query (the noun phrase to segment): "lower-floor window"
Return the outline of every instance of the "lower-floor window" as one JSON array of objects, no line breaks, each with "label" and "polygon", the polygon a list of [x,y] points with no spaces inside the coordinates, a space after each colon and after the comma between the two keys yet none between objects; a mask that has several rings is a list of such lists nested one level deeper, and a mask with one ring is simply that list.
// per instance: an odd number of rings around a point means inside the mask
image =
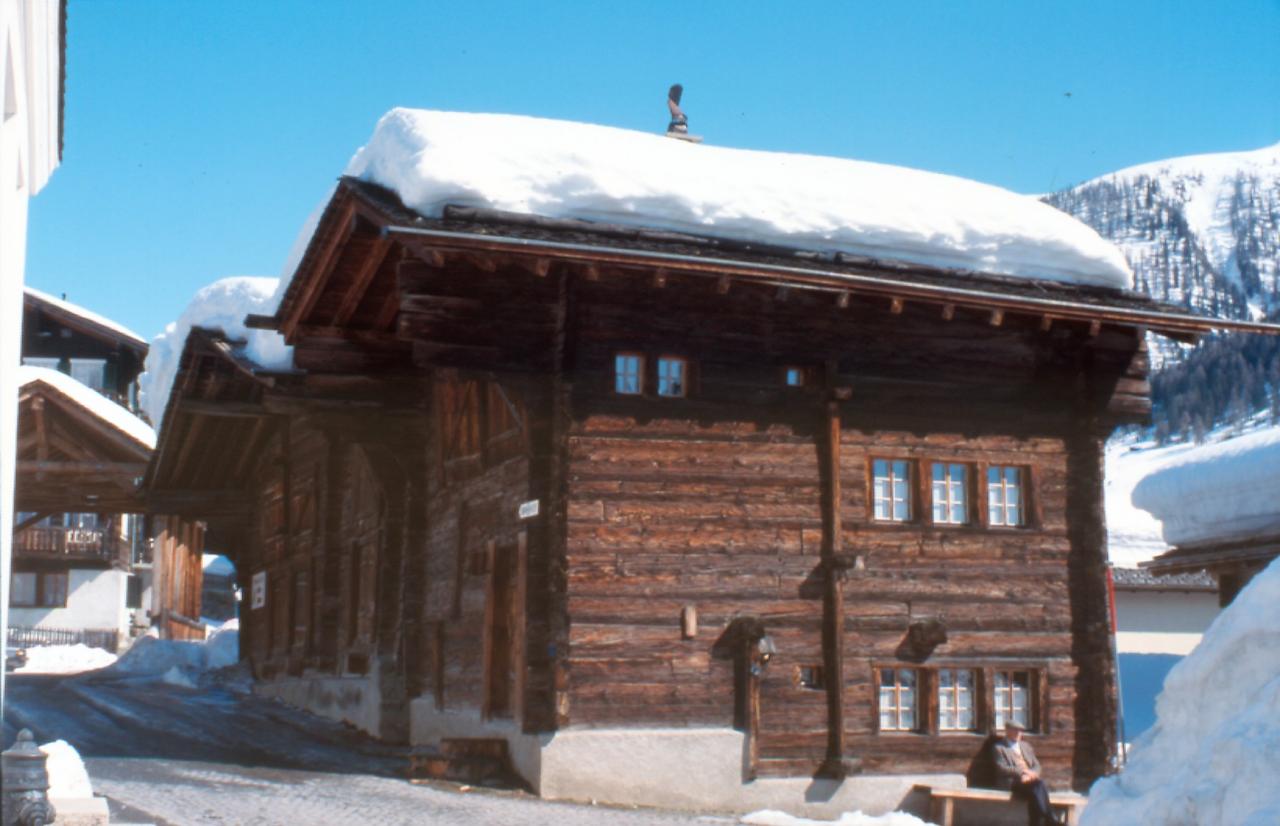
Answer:
[{"label": "lower-floor window", "polygon": [[939,729],[945,731],[970,731],[975,729],[976,721],[974,704],[975,672],[970,669],[943,668],[938,673]]},{"label": "lower-floor window", "polygon": [[880,731],[914,731],[917,727],[918,670],[911,668],[884,668],[880,673],[879,703]]},{"label": "lower-floor window", "polygon": [[67,601],[68,577],[67,572],[13,572],[11,579],[10,605],[16,607],[64,607]]}]

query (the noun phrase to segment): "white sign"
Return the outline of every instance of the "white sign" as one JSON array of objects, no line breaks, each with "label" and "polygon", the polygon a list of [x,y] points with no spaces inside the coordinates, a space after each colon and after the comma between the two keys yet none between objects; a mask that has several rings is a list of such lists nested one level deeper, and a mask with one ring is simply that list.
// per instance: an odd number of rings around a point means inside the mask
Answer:
[{"label": "white sign", "polygon": [[252,578],[251,589],[251,609],[257,609],[263,608],[266,604],[267,594],[267,571],[261,571],[254,574]]},{"label": "white sign", "polygon": [[524,502],[519,506],[518,515],[520,519],[529,519],[538,516],[540,511],[540,501],[536,499]]}]

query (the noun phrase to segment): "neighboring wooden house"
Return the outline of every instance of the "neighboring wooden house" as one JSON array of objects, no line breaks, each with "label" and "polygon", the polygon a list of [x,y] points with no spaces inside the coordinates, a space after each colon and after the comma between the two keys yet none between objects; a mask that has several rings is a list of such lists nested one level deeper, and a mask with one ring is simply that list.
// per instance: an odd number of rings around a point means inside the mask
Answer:
[{"label": "neighboring wooden house", "polygon": [[[24,296],[23,365],[19,372],[18,444],[10,612],[9,640],[20,645],[84,641],[114,650],[133,631],[150,626],[153,613],[162,617],[174,610],[174,591],[185,609],[198,619],[199,555],[196,551],[194,601],[183,592],[190,577],[182,573],[180,554],[166,532],[160,534],[154,557],[145,526],[146,503],[138,487],[155,445],[155,432],[136,415],[137,382],[148,348],[146,341],[115,323],[81,307],[27,288]],[[160,572],[167,588],[152,589],[153,557]]]},{"label": "neighboring wooden house", "polygon": [[1216,581],[1220,607],[1228,606],[1245,585],[1280,554],[1280,510],[1274,494],[1280,486],[1280,428],[1274,427],[1194,448],[1144,479],[1134,490],[1133,501],[1161,521],[1164,539],[1171,548],[1142,566],[1157,576],[1206,572]]},{"label": "neighboring wooden house", "polygon": [[785,786],[801,801],[817,775],[824,800],[893,808],[916,780],[981,782],[988,736],[1011,717],[1025,723],[1052,785],[1083,788],[1109,769],[1116,745],[1115,667],[1108,616],[1101,446],[1114,426],[1144,421],[1149,411],[1145,331],[1187,340],[1227,322],[1192,317],[1130,293],[849,260],[821,261],[786,250],[610,226],[455,209],[426,220],[379,186],[342,179],[275,316],[250,318],[294,345],[294,372],[257,370],[237,342],[201,329],[189,337],[146,483],[153,507],[199,519],[230,536],[245,593],[241,645],[263,692],[351,721],[385,738],[415,743],[502,738],[519,772],[544,796],[736,808],[754,805]]}]

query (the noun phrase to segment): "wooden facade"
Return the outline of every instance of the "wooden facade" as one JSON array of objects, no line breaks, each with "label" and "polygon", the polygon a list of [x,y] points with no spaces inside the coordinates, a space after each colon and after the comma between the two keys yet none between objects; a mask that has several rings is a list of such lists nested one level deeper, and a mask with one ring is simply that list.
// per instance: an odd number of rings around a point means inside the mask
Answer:
[{"label": "wooden facade", "polygon": [[[147,483],[152,500],[235,538],[243,587],[261,589],[242,616],[243,651],[261,682],[377,675],[380,735],[414,740],[413,708],[464,715],[478,736],[502,722],[513,735],[601,728],[735,728],[747,734],[745,777],[953,772],[981,782],[984,746],[1016,689],[1051,783],[1082,788],[1108,770],[1115,745],[1116,695],[1107,606],[1102,443],[1114,427],[1148,415],[1146,329],[1192,338],[1209,324],[1127,294],[811,257],[666,234],[449,209],[444,220],[421,219],[377,187],[343,180],[276,315],[249,322],[280,331],[294,348],[294,371],[256,370],[235,342],[202,330],[189,339]],[[877,518],[877,469],[900,468],[905,518]],[[991,520],[1001,483],[1019,487],[1019,514]],[[965,679],[972,718],[942,712],[965,704],[954,681]],[[935,490],[946,490],[954,508],[934,519]]]}]

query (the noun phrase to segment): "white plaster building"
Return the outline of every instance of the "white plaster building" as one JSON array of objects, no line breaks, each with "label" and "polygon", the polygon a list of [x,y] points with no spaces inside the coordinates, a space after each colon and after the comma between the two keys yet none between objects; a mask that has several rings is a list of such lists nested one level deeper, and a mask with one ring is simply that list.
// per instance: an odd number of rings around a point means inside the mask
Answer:
[{"label": "white plaster building", "polygon": [[[17,382],[25,259],[28,199],[41,190],[62,157],[66,0],[0,0],[0,237],[0,401],[0,516],[0,593],[8,594],[11,555]],[[0,635],[7,636],[8,620],[7,600],[0,600]],[[0,677],[0,701],[3,697],[3,677]]]}]

